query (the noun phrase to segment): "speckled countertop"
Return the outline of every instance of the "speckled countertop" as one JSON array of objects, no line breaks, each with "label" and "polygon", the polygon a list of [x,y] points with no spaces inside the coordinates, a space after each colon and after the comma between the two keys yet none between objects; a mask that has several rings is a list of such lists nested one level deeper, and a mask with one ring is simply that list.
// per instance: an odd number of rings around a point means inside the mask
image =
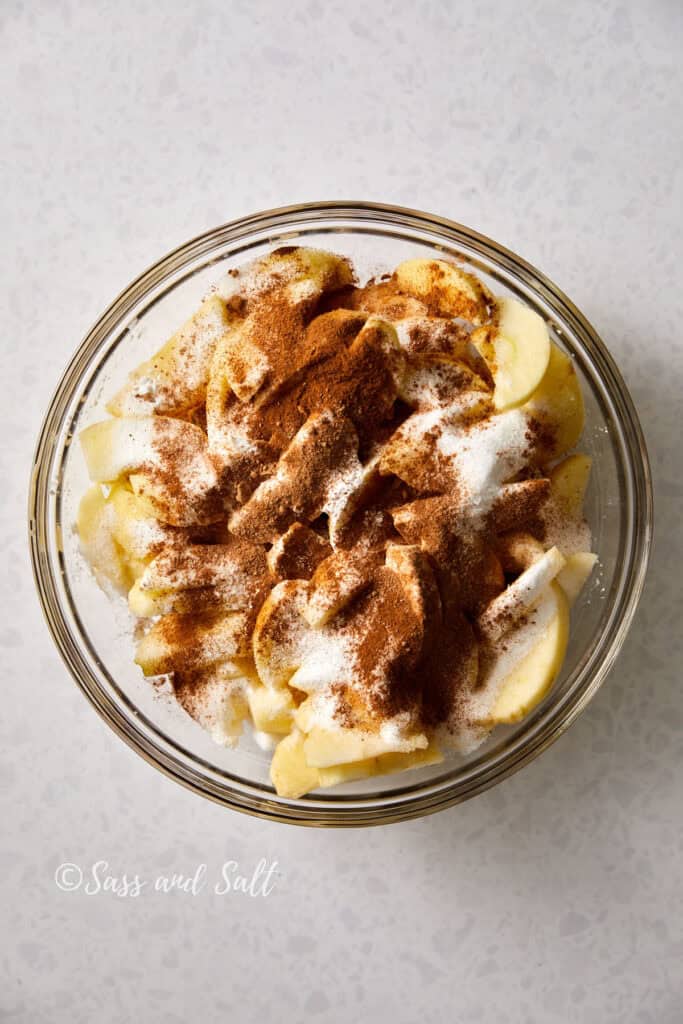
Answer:
[{"label": "speckled countertop", "polygon": [[[216,2],[4,2],[0,11],[2,270],[4,325],[2,335],[2,714],[0,718],[0,1018],[14,1024],[216,1021],[546,1022],[676,1024],[682,1019],[683,817],[681,658],[683,277],[682,100],[683,9],[677,0],[506,3]],[[27,558],[25,504],[32,448],[46,403],[65,363],[90,323],[135,274],[178,243],[218,223],[257,209],[320,198],[363,198],[395,202],[451,216],[493,236],[544,269],[582,307],[608,342],[633,392],[650,448],[656,489],[657,537],[648,584],[633,630],[606,685],[570,732],[525,771],[475,800],[430,818],[363,833],[293,829],[232,814],[181,789],[146,765],[110,733],[74,686],[53,649],[34,594]],[[279,863],[269,898],[143,892],[138,900],[57,888],[54,874],[59,864],[107,861],[115,874],[191,872],[203,862],[212,877],[231,859],[249,874],[261,858]]]}]

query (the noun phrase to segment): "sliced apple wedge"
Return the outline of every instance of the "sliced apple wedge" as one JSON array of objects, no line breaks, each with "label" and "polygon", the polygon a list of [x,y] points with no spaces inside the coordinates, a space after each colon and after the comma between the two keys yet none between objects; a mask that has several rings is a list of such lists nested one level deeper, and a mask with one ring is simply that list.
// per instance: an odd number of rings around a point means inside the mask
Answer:
[{"label": "sliced apple wedge", "polygon": [[442,614],[440,594],[432,567],[428,557],[419,545],[393,544],[388,545],[386,551],[386,566],[397,575],[414,614],[425,630],[440,623]]},{"label": "sliced apple wedge", "polygon": [[370,578],[367,555],[363,552],[342,550],[333,553],[318,566],[311,579],[309,597],[302,614],[310,626],[317,627],[325,625],[370,583]]},{"label": "sliced apple wedge", "polygon": [[172,417],[150,416],[140,417],[114,418],[94,424],[81,432],[80,439],[90,477],[95,482],[112,483],[129,474],[130,486],[137,495],[145,498],[159,519],[168,524],[181,527],[214,521],[221,517],[223,507],[218,490],[218,477],[216,468],[209,456],[206,436],[198,425]]},{"label": "sliced apple wedge", "polygon": [[330,252],[307,247],[285,246],[251,262],[241,268],[230,271],[217,285],[216,293],[226,301],[245,294],[251,301],[276,287],[286,285],[299,286],[299,294],[305,288],[310,289],[313,295],[336,290],[353,284],[354,278],[352,267],[346,258]]},{"label": "sliced apple wedge", "polygon": [[565,559],[557,547],[553,547],[537,559],[496,597],[488,605],[477,621],[477,626],[481,635],[493,643],[514,626],[515,622],[537,601],[548,585],[565,565]]},{"label": "sliced apple wedge", "polygon": [[191,409],[204,401],[214,349],[221,338],[232,330],[240,320],[216,294],[205,300],[194,315],[171,337],[161,349],[131,373],[125,385],[107,405],[108,411],[116,416],[145,416],[153,413],[171,415]]},{"label": "sliced apple wedge", "polygon": [[551,583],[535,606],[527,624],[520,629],[510,650],[502,654],[484,685],[493,695],[492,702],[479,719],[475,716],[476,723],[492,727],[499,724],[512,724],[524,718],[548,693],[564,660],[569,634],[569,606],[561,587],[556,583]]},{"label": "sliced apple wedge", "polygon": [[164,545],[184,540],[187,536],[184,530],[173,528],[160,522],[155,516],[152,503],[120,483],[114,483],[111,488],[108,500],[114,507],[114,537],[129,559],[146,561]]},{"label": "sliced apple wedge", "polygon": [[114,532],[115,524],[115,511],[113,505],[106,500],[99,485],[95,484],[85,492],[79,506],[76,524],[82,551],[91,566],[97,580],[104,589],[109,585],[122,594],[131,586],[132,580],[130,571],[115,540]]},{"label": "sliced apple wedge", "polygon": [[256,596],[263,593],[270,581],[264,549],[244,541],[234,541],[229,544],[189,544],[184,547],[168,547],[150,561],[129,596],[130,609],[139,615],[157,615],[171,610],[193,611],[205,606],[233,611],[251,607]]},{"label": "sliced apple wedge", "polygon": [[[334,254],[301,247],[292,247],[275,252],[251,265],[243,276],[227,278],[219,287],[219,293],[225,298],[238,294],[241,287],[246,289],[247,297],[252,300],[261,293],[273,292],[283,296],[293,316],[300,316],[303,331],[305,309],[325,292],[336,290],[352,283],[353,275],[349,264],[345,259]],[[210,385],[208,391],[207,408],[215,427],[220,421],[219,413],[225,398],[226,388],[231,389],[241,402],[247,402],[257,394],[273,370],[270,357],[272,348],[271,331],[283,330],[291,335],[291,325],[288,321],[280,326],[276,319],[264,325],[262,316],[254,315],[248,310],[248,316],[231,332],[226,332],[216,346],[210,370]],[[292,350],[292,363],[296,364],[298,351]]]},{"label": "sliced apple wedge", "polygon": [[279,742],[273,754],[270,770],[270,777],[278,795],[290,798],[297,798],[318,787],[319,783],[319,772],[307,762],[304,750],[304,735],[296,728]]},{"label": "sliced apple wedge", "polygon": [[597,555],[589,552],[577,552],[567,557],[565,565],[557,575],[557,582],[564,592],[570,606],[574,604],[577,598],[591,574],[597,561]]},{"label": "sliced apple wedge", "polygon": [[302,732],[307,733],[314,726],[316,721],[315,702],[315,693],[305,699],[296,709],[294,713],[294,721],[296,725]]},{"label": "sliced apple wedge", "polygon": [[361,780],[379,774],[378,758],[372,757],[364,760],[346,764],[317,769],[318,773],[318,786],[326,788]]},{"label": "sliced apple wedge", "polygon": [[267,356],[258,340],[258,322],[248,319],[239,324],[233,331],[224,335],[216,348],[211,368],[211,381],[207,403],[207,413],[225,399],[225,393],[231,389],[241,402],[248,402],[260,388],[271,370],[271,366]]},{"label": "sliced apple wedge", "polygon": [[525,406],[525,410],[545,428],[544,433],[548,439],[541,443],[542,456],[545,462],[557,459],[576,445],[583,430],[585,418],[584,402],[580,385],[571,359],[555,345],[551,344],[550,355],[546,371],[540,383]]},{"label": "sliced apple wedge", "polygon": [[246,680],[236,676],[231,663],[220,663],[199,674],[194,673],[187,677],[176,675],[174,682],[174,690],[179,703],[195,721],[210,733],[212,740],[222,746],[234,747],[240,736],[249,711],[245,693]]},{"label": "sliced apple wedge", "polygon": [[420,768],[442,763],[444,759],[443,754],[436,743],[430,742],[426,748],[406,753],[388,753],[377,757],[377,774],[391,774],[409,769]]},{"label": "sliced apple wedge", "polygon": [[[146,676],[165,674],[181,668],[187,671],[205,668],[218,662],[248,656],[248,617],[242,613],[237,612],[200,619],[195,615],[168,614],[157,621],[139,641],[136,652],[135,660]],[[192,642],[192,646],[188,646],[188,637]]]},{"label": "sliced apple wedge", "polygon": [[152,417],[141,418],[110,419],[98,422],[83,430],[79,437],[90,477],[93,481],[110,483],[137,469],[154,455],[154,444],[155,422]]},{"label": "sliced apple wedge", "polygon": [[358,458],[358,438],[352,423],[346,418],[327,409],[311,414],[297,432],[279,459],[274,475],[263,481],[244,504],[234,512],[229,521],[230,530],[235,536],[255,542],[272,542],[294,522],[302,519],[312,521],[323,511],[331,518],[350,491],[356,488],[364,472]]},{"label": "sliced apple wedge", "polygon": [[252,685],[248,688],[247,695],[249,709],[255,728],[262,732],[276,734],[288,734],[292,728],[293,714],[296,709],[291,693],[288,689],[275,690],[259,685]]},{"label": "sliced apple wedge", "polygon": [[550,477],[551,500],[566,518],[578,518],[582,516],[584,500],[589,480],[592,462],[589,456],[582,454],[574,454],[566,458],[551,470]]},{"label": "sliced apple wedge", "polygon": [[380,452],[364,464],[359,464],[359,468],[349,473],[344,484],[337,493],[333,493],[327,504],[329,538],[333,547],[338,547],[343,539],[345,529],[355,514],[368,499],[380,478],[379,464]]},{"label": "sliced apple wedge", "polygon": [[253,657],[259,677],[265,686],[276,689],[285,685],[302,662],[301,642],[302,630],[306,625],[302,615],[308,598],[308,582],[300,580],[285,580],[273,588],[259,611],[253,633]]},{"label": "sliced apple wedge", "polygon": [[444,759],[443,755],[436,744],[430,743],[427,748],[406,753],[389,753],[359,761],[318,769],[318,786],[323,787],[335,786],[376,776],[392,774],[442,763]]},{"label": "sliced apple wedge", "polygon": [[463,318],[475,324],[480,324],[487,319],[491,297],[487,290],[477,278],[451,263],[441,260],[418,259],[406,260],[395,269],[394,278],[400,290],[421,300],[432,315]]},{"label": "sliced apple wedge", "polygon": [[385,729],[375,733],[366,732],[358,729],[329,729],[314,725],[305,738],[304,749],[306,759],[309,764],[317,768],[326,768],[337,765],[360,761],[383,754],[394,753],[407,753],[428,747],[428,739],[424,734],[403,735],[392,730]]},{"label": "sliced apple wedge", "polygon": [[551,344],[546,324],[536,312],[513,298],[503,296],[497,300],[497,318],[494,324],[479,328],[472,334],[472,341],[489,366],[494,382],[493,404],[500,411],[518,406],[527,401],[540,384],[548,368]]}]

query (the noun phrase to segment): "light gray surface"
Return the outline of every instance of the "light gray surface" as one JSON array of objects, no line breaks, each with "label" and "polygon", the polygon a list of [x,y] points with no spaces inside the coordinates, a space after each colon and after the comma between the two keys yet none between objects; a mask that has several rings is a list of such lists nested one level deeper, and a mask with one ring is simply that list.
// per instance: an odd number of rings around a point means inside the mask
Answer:
[{"label": "light gray surface", "polygon": [[[680,1022],[682,997],[681,560],[682,197],[681,153],[683,16],[678,0],[642,2],[408,3],[67,3],[5,0],[2,4],[2,278],[7,310],[2,339],[2,594],[3,712],[0,723],[1,817],[0,1019],[17,1023],[279,1021],[653,1022]],[[631,636],[605,687],[571,731],[533,765],[492,792],[432,818],[364,833],[297,830],[228,813],[166,781],[115,738],[84,701],[53,650],[34,595],[26,554],[25,497],[32,448],[44,408],[70,354],[91,322],[134,275],[170,248],[213,225],[257,209],[320,198],[366,198],[401,203],[454,217],[500,240],[541,267],[568,292],[605,336],[631,387],[650,445],[656,488],[658,536],[646,593]],[[260,858],[277,859],[281,873],[269,898],[143,892],[137,900],[59,891],[53,878],[59,863],[107,860],[117,874],[189,872],[205,861],[213,882],[223,861],[233,859],[250,872]]]}]

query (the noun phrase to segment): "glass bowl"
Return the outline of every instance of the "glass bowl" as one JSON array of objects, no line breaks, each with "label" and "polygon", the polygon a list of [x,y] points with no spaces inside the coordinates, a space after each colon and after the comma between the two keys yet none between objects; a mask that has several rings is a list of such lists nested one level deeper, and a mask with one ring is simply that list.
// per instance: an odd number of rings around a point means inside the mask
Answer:
[{"label": "glass bowl", "polygon": [[[596,332],[566,296],[535,268],[493,241],[457,223],[416,211],[378,204],[351,202],[306,204],[261,213],[219,227],[174,250],[135,280],[110,306],[86,336],[64,374],[45,417],[36,450],[30,496],[30,541],[36,584],[52,636],[77,683],[108,724],[143,757],[181,784],[231,808],[279,821],[319,826],[357,826],[390,822],[430,813],[479,793],[531,761],[570,725],[601,685],[624,640],[643,585],[652,531],[652,495],[646,448],[632,401],[616,366]],[[269,758],[247,734],[236,751],[219,747],[163,692],[156,692],[134,663],[131,624],[123,598],[116,604],[101,592],[79,551],[74,525],[78,500],[89,484],[79,444],[71,444],[83,427],[105,415],[104,402],[134,366],[150,355],[195,308],[210,285],[228,270],[277,246],[293,242],[330,249],[351,256],[361,279],[385,272],[407,257],[444,255],[462,259],[498,293],[515,293],[546,319],[554,341],[572,356],[584,390],[587,426],[580,447],[594,458],[586,510],[600,564],[573,611],[571,637],[564,668],[549,696],[519,725],[498,729],[471,757],[448,759],[441,765],[346,785],[294,800],[277,797],[268,780]]]}]

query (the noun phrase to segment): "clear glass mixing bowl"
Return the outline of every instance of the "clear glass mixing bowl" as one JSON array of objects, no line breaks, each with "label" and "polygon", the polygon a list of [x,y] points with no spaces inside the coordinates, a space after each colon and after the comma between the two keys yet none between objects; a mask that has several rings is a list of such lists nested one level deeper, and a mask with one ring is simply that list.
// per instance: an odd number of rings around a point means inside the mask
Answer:
[{"label": "clear glass mixing bowl", "polygon": [[[568,727],[601,685],[623,642],[643,586],[652,531],[652,495],[646,448],[629,393],[602,340],[568,298],[545,276],[510,251],[460,224],[415,211],[376,204],[350,202],[306,204],[260,213],[217,228],[174,250],[139,277],[111,304],[85,338],[65,372],[47,412],[37,445],[30,495],[30,541],[37,588],[52,635],[76,682],[109,725],[137,752],[180,783],[227,806],[278,821],[321,826],[356,826],[390,822],[430,813],[483,791],[533,759]],[[194,309],[210,285],[226,271],[277,246],[294,242],[334,250],[351,257],[361,279],[390,270],[407,257],[447,255],[460,257],[498,293],[514,293],[544,317],[555,341],[572,356],[586,396],[586,430],[580,447],[594,458],[587,510],[600,565],[573,612],[571,639],[563,671],[547,699],[520,725],[497,730],[470,759],[454,758],[438,766],[356,783],[293,800],[277,797],[268,780],[269,759],[247,735],[237,750],[221,749],[169,698],[157,693],[134,664],[131,626],[124,600],[114,603],[100,591],[79,552],[74,523],[78,501],[89,482],[79,445],[71,443],[83,427],[105,415],[104,402],[132,368],[153,352]]]}]

